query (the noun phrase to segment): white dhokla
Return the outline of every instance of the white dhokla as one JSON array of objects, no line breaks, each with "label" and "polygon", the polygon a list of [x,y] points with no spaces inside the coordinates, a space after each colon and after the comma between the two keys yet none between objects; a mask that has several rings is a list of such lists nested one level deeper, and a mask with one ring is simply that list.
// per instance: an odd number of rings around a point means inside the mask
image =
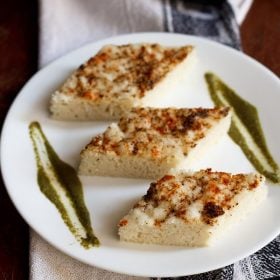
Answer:
[{"label": "white dhokla", "polygon": [[265,179],[262,175],[256,174],[240,174],[232,175],[228,173],[218,172],[212,172],[210,168],[194,173],[181,173],[174,175],[167,175],[156,182],[152,183],[146,194],[119,223],[119,231],[120,239],[124,241],[143,243],[169,245],[192,246],[206,246],[211,244],[221,236],[228,228],[237,223],[249,213],[259,206],[260,202],[266,198],[267,194],[267,187],[264,183]]},{"label": "white dhokla", "polygon": [[111,124],[104,133],[93,138],[81,153],[81,160],[79,168],[79,174],[84,175],[113,176],[122,177],[153,178],[158,178],[169,172],[171,168],[189,169],[192,163],[201,157],[219,140],[226,134],[230,125],[231,113],[228,107],[222,107],[220,108],[204,109],[200,108],[184,109],[167,108],[163,109],[147,108],[134,108],[126,117],[122,117],[118,123]]},{"label": "white dhokla", "polygon": [[174,87],[186,73],[193,55],[193,46],[173,47],[165,47],[158,44],[131,44],[121,46],[109,45],[105,46],[94,56],[73,73],[61,88],[52,95],[50,105],[50,111],[53,118],[60,120],[95,120],[118,119],[133,107],[140,106],[157,106],[157,101],[161,99],[164,95],[170,93]]}]

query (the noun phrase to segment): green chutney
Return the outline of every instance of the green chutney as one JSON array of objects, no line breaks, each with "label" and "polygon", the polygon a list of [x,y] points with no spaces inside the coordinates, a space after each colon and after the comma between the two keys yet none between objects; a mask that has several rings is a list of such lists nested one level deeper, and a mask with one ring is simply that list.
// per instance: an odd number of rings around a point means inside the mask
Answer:
[{"label": "green chutney", "polygon": [[29,126],[29,131],[35,154],[37,166],[37,181],[41,191],[57,208],[64,222],[80,244],[85,248],[89,248],[100,244],[98,238],[94,235],[90,220],[90,216],[85,204],[82,185],[74,168],[61,160],[48,141],[41,128],[40,124],[37,122],[32,122]]},{"label": "green chutney", "polygon": [[274,183],[280,183],[280,173],[278,165],[272,156],[267,146],[264,134],[261,125],[256,107],[251,104],[239,96],[234,90],[229,87],[218,77],[212,73],[206,73],[205,76],[209,91],[211,97],[216,106],[231,106],[233,114],[231,126],[229,132],[230,136],[236,144],[238,144],[247,158],[259,172]]}]

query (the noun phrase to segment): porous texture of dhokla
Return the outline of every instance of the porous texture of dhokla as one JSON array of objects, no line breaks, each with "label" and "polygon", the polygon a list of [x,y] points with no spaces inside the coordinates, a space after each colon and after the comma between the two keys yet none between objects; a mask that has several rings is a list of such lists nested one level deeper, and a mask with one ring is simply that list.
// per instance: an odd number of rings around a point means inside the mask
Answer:
[{"label": "porous texture of dhokla", "polygon": [[78,172],[82,175],[114,176],[121,177],[154,178],[158,178],[164,175],[172,168],[187,169],[191,168],[192,164],[202,158],[209,149],[225,135],[226,135],[230,125],[231,117],[231,113],[228,107],[207,109],[199,108],[185,109],[167,108],[163,109],[147,108],[135,108],[125,117],[121,118],[119,122],[111,124],[104,133],[94,137],[81,153],[81,160]]},{"label": "porous texture of dhokla", "polygon": [[171,93],[181,79],[186,75],[194,53],[192,46],[172,47],[167,47],[156,44],[131,44],[122,46],[110,45],[106,45],[94,56],[73,73],[60,88],[51,95],[50,108],[51,115],[54,119],[63,120],[107,120],[118,119],[125,114],[132,108],[138,106],[157,106],[158,101],[164,96]]},{"label": "porous texture of dhokla", "polygon": [[265,179],[262,175],[256,174],[238,174],[234,175],[222,172],[212,172],[210,168],[193,173],[180,173],[172,175],[167,175],[155,182],[151,184],[146,194],[119,223],[119,235],[121,240],[131,242],[166,245],[195,246],[206,246],[219,239],[221,235],[234,225],[247,216],[247,214],[257,208],[267,195],[267,187],[264,183]]}]

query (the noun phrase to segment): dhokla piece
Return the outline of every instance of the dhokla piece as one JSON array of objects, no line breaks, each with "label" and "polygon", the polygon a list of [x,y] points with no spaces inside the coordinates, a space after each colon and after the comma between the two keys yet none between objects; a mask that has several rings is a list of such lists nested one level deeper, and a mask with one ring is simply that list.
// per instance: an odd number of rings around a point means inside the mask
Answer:
[{"label": "dhokla piece", "polygon": [[219,239],[230,228],[245,218],[248,214],[258,207],[267,195],[267,187],[264,183],[265,177],[258,174],[238,174],[234,175],[222,172],[214,172],[209,169],[191,173],[181,173],[165,176],[159,180],[151,184],[146,194],[119,223],[119,235],[121,240],[132,242],[153,244],[187,246],[189,247],[198,246],[207,246],[212,244]]},{"label": "dhokla piece", "polygon": [[200,108],[183,109],[171,108],[134,108],[126,117],[122,117],[118,123],[114,123],[109,126],[104,133],[94,137],[81,153],[81,160],[78,172],[82,175],[113,176],[119,177],[150,178],[155,179],[159,178],[168,172],[171,168],[189,169],[193,163],[201,158],[217,142],[226,134],[229,128],[231,119],[231,113],[228,107],[221,107],[208,109]]},{"label": "dhokla piece", "polygon": [[157,106],[157,102],[166,94],[170,94],[180,79],[185,75],[191,61],[194,52],[192,46],[174,47],[167,47],[156,44],[131,44],[122,46],[110,45],[106,45],[94,56],[73,73],[60,88],[51,95],[50,111],[53,118],[59,120],[117,120],[132,108],[138,106]]}]

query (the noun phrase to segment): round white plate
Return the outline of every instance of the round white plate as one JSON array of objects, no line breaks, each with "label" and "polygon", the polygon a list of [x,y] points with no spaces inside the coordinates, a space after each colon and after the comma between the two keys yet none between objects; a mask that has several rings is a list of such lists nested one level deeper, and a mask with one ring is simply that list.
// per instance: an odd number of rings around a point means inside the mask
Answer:
[{"label": "round white plate", "polygon": [[[133,244],[120,242],[117,235],[117,222],[146,191],[149,184],[148,180],[98,177],[82,177],[86,203],[90,212],[94,229],[101,242],[101,247],[86,250],[78,244],[63,222],[56,208],[40,191],[37,184],[35,159],[28,133],[28,126],[31,121],[39,121],[50,142],[62,159],[74,166],[78,164],[80,151],[89,141],[91,137],[104,130],[108,122],[62,122],[51,120],[48,114],[48,103],[51,93],[62,84],[71,72],[106,44],[124,44],[142,42],[153,42],[171,46],[190,44],[195,45],[197,52],[197,61],[189,75],[171,94],[170,100],[163,101],[161,105],[188,107],[196,106],[213,107],[202,75],[209,70],[217,74],[243,97],[257,107],[270,150],[278,162],[280,162],[280,153],[279,149],[280,137],[278,122],[280,118],[280,83],[277,77],[260,64],[243,54],[225,46],[200,38],[184,35],[161,33],[142,33],[116,37],[94,43],[79,49],[59,59],[37,73],[25,86],[17,97],[8,114],[2,131],[1,148],[2,173],[9,194],[16,207],[28,224],[51,244],[65,253],[85,263],[108,270],[132,275],[161,277],[162,276],[180,276],[204,272],[228,265],[253,253],[271,241],[280,231],[280,186],[270,185],[268,199],[243,222],[236,226],[222,239],[215,246],[207,248],[190,248]],[[194,169],[212,167],[217,170],[233,172],[251,172],[253,168],[236,145],[226,136]]]}]

